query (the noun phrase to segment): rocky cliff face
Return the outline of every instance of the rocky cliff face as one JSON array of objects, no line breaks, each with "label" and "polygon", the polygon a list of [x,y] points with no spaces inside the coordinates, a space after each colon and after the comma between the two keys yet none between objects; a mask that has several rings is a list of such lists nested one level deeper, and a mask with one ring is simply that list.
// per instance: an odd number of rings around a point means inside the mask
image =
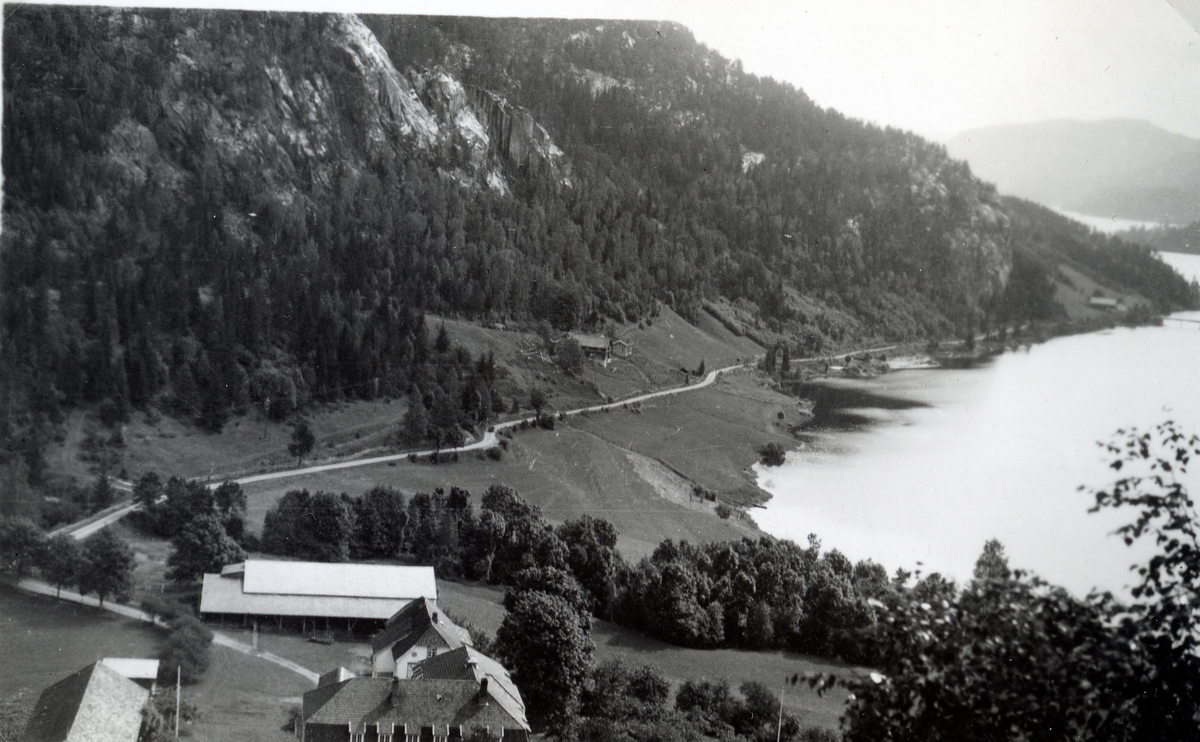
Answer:
[{"label": "rocky cliff face", "polygon": [[[154,132],[130,120],[113,129],[113,157],[121,161],[132,182],[142,182],[148,161],[170,169],[157,150],[160,142],[178,154],[202,140],[224,169],[253,167],[287,205],[301,193],[295,177],[303,172],[318,186],[330,187],[340,167],[361,167],[366,159],[420,155],[439,158],[459,182],[507,191],[505,169],[530,165],[556,167],[564,155],[530,113],[488,90],[470,90],[443,68],[398,70],[369,28],[356,15],[331,16],[321,35],[329,65],[295,65],[277,57],[259,57],[247,48],[247,59],[230,59],[228,49],[216,49],[198,32],[178,38],[166,83],[159,92],[163,107]],[[240,83],[254,93],[250,100],[240,101],[196,92],[195,80],[232,66]]]}]

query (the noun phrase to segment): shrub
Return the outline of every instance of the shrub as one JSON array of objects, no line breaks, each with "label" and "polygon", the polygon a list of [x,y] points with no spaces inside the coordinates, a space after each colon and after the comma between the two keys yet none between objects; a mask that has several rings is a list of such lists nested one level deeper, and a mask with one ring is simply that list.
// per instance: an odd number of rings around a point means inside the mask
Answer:
[{"label": "shrub", "polygon": [[146,613],[169,624],[182,616],[192,616],[191,609],[172,599],[157,595],[150,595],[141,602],[141,609]]},{"label": "shrub", "polygon": [[730,518],[734,510],[728,505],[724,503],[718,503],[715,508],[715,512],[721,519],[726,520]]},{"label": "shrub", "polygon": [[209,664],[209,650],[213,636],[212,632],[191,615],[181,614],[170,622],[170,632],[167,637],[164,650],[161,656],[159,680],[164,684],[175,681],[177,667],[182,682],[189,685],[200,681]]},{"label": "shrub", "polygon": [[764,466],[780,466],[786,461],[786,450],[780,445],[776,443],[768,443],[759,449],[760,461]]},{"label": "shrub", "polygon": [[488,458],[494,461],[499,461],[503,459],[503,449],[500,447],[492,447],[487,449],[486,453]]}]

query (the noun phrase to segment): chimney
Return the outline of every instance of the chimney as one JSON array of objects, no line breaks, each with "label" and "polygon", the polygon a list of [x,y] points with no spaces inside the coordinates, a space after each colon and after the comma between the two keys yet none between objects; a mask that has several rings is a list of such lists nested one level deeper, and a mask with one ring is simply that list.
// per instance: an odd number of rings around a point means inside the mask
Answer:
[{"label": "chimney", "polygon": [[431,621],[434,625],[439,623],[439,615],[436,611],[432,613],[431,617]]},{"label": "chimney", "polygon": [[486,677],[480,680],[480,693],[483,695],[487,695],[488,691],[488,680]]},{"label": "chimney", "polygon": [[399,707],[402,700],[402,693],[399,678],[393,678],[391,690],[389,697],[389,704],[393,707]]}]

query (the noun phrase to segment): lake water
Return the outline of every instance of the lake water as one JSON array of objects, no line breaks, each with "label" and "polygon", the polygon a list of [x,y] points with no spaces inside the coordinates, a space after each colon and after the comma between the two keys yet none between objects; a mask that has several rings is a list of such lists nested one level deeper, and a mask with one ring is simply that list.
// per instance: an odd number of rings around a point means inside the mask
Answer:
[{"label": "lake water", "polygon": [[[897,568],[941,573],[962,582],[968,578],[986,539],[998,537],[1005,546],[1011,567],[1030,570],[1081,595],[1094,587],[1120,592],[1133,581],[1128,568],[1138,554],[1110,532],[1129,517],[1114,513],[1087,514],[1094,499],[1077,487],[1107,485],[1115,477],[1096,441],[1111,440],[1118,428],[1147,427],[1172,418],[1190,432],[1200,433],[1200,325],[1167,321],[1164,327],[1121,329],[1061,338],[1002,354],[969,369],[903,370],[869,380],[831,380],[817,386],[818,416],[800,448],[780,468],[758,468],[760,485],[774,496],[756,519],[767,532],[803,543],[809,532],[819,534],[826,549],[836,548],[854,560],[872,558],[892,572]],[[1163,258],[1189,277],[1200,275],[1200,256],[1166,253]],[[1188,473],[1193,493],[1200,493],[1200,468]],[[1174,316],[1200,320],[1199,311]]]},{"label": "lake water", "polygon": [[1055,208],[1057,212],[1074,220],[1081,222],[1094,229],[1103,233],[1110,234],[1139,227],[1147,229],[1151,229],[1163,226],[1175,226],[1164,222],[1127,219],[1114,216],[1100,216],[1086,214]]}]

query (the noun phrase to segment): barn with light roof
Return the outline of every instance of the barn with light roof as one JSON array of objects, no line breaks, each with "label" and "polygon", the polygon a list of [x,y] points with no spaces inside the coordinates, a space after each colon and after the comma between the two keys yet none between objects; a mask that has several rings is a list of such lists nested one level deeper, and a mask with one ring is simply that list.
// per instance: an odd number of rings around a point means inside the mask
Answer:
[{"label": "barn with light roof", "polygon": [[308,628],[330,627],[331,622],[344,621],[346,628],[371,630],[380,626],[412,601],[423,598],[437,600],[437,587],[432,567],[344,563],[327,563],[263,560],[248,560],[223,568],[221,574],[204,574],[200,605],[200,613],[205,619],[225,621],[274,620],[281,629],[285,624]]}]

